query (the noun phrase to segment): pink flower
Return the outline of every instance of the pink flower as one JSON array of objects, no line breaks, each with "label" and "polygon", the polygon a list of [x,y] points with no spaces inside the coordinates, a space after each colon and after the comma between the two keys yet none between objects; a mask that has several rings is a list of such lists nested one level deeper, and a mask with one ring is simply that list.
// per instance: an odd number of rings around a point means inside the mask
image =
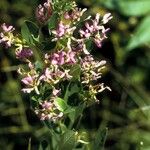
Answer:
[{"label": "pink flower", "polygon": [[85,30],[81,30],[79,31],[81,36],[81,37],[88,38],[92,35],[91,34],[89,30],[87,29]]},{"label": "pink flower", "polygon": [[1,25],[2,30],[5,32],[11,32],[15,30],[16,29],[12,26],[9,26],[4,23]]},{"label": "pink flower", "polygon": [[29,76],[26,77],[21,80],[25,85],[31,85],[31,87],[34,83],[35,77]]},{"label": "pink flower", "polygon": [[65,61],[64,59],[66,58],[64,58],[66,54],[64,51],[59,51],[61,52],[55,53],[51,56],[51,63],[54,65],[62,65],[66,62]]},{"label": "pink flower", "polygon": [[2,30],[3,30],[0,34],[0,43],[4,44],[6,47],[7,48],[11,47],[11,46],[14,42],[14,36],[12,32],[15,30],[13,26],[9,26],[4,23],[1,25]]},{"label": "pink flower", "polygon": [[64,35],[69,27],[64,25],[62,22],[62,20],[58,25],[58,27],[56,31],[56,36],[60,38],[61,37]]},{"label": "pink flower", "polygon": [[84,12],[88,9],[85,8],[85,9],[76,8],[68,12],[66,12],[64,13],[64,17],[65,19],[74,20],[72,21],[76,20],[79,21]]},{"label": "pink flower", "polygon": [[16,51],[16,58],[21,59],[26,59],[34,55],[33,54],[33,53],[31,49],[29,48],[22,48],[24,49],[20,49]]},{"label": "pink flower", "polygon": [[60,94],[61,90],[60,88],[59,90],[54,88],[52,92],[53,96],[58,96]]},{"label": "pink flower", "polygon": [[53,103],[48,101],[43,101],[45,102],[41,103],[42,109],[47,110],[52,108],[53,107]]},{"label": "pink flower", "polygon": [[71,51],[69,51],[68,53],[67,51],[66,58],[66,63],[72,64],[76,63],[76,60],[75,55],[76,57],[75,52]]},{"label": "pink flower", "polygon": [[94,38],[94,43],[98,46],[96,47],[100,47],[98,48],[102,47],[102,40],[98,38]]},{"label": "pink flower", "polygon": [[40,120],[48,120],[54,122],[58,121],[59,120],[63,117],[63,113],[58,109],[54,102],[55,101],[50,100],[52,101],[48,101],[46,100],[42,102],[40,102],[41,109],[39,106],[39,108],[35,108],[35,113],[39,116]]},{"label": "pink flower", "polygon": [[104,15],[102,20],[103,24],[105,24],[114,17],[111,16],[111,13],[108,13]]},{"label": "pink flower", "polygon": [[45,2],[42,6],[41,4],[37,7],[36,11],[35,15],[36,13],[36,16],[37,20],[41,23],[45,23],[50,17],[52,14],[52,8],[50,3],[49,0],[46,1],[48,2]]},{"label": "pink flower", "polygon": [[28,75],[21,80],[22,82],[23,83],[27,86],[21,90],[25,93],[29,93],[34,90],[35,90],[36,93],[39,94],[38,88],[37,88],[40,83],[37,77],[39,76],[37,75],[32,75],[34,76]]}]

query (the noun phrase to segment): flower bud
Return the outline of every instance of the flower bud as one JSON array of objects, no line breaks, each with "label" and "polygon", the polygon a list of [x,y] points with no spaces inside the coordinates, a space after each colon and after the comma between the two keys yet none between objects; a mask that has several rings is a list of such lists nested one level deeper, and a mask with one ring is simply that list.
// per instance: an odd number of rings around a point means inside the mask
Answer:
[{"label": "flower bud", "polygon": [[52,14],[52,7],[49,1],[50,0],[46,0],[48,1],[46,2],[42,5],[40,4],[36,9],[36,13],[35,14],[38,21],[42,24],[43,24],[49,19]]},{"label": "flower bud", "polygon": [[24,49],[20,49],[16,51],[16,58],[23,60],[28,58],[34,55],[33,54],[33,53],[31,49],[27,48],[22,48]]}]

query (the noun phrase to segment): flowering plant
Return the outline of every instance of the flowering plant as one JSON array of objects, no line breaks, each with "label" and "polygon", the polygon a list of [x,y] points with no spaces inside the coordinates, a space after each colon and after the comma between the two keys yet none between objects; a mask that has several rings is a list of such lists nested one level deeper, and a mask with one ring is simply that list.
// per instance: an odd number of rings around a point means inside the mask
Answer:
[{"label": "flowering plant", "polygon": [[[47,1],[43,4],[38,6],[35,13],[37,21],[37,24],[30,21],[25,21],[21,29],[21,35],[14,33],[16,29],[12,26],[9,26],[4,23],[1,27],[2,31],[0,34],[0,43],[7,47],[14,47],[16,56],[25,66],[18,69],[18,73],[22,76],[22,82],[24,86],[22,92],[29,94],[31,98],[31,104],[32,108],[42,122],[51,129],[50,130],[53,137],[54,134],[52,148],[54,149],[65,150],[74,149],[78,146],[84,149],[90,146],[91,149],[95,149],[101,145],[97,142],[96,146],[94,140],[91,142],[85,141],[83,133],[78,132],[75,126],[85,108],[95,103],[99,102],[96,95],[106,89],[110,90],[110,88],[102,83],[95,82],[102,76],[102,70],[105,68],[106,60],[95,60],[93,56],[90,54],[90,50],[88,47],[89,42],[101,48],[103,40],[107,38],[106,34],[109,29],[104,26],[112,17],[110,13],[106,14],[101,18],[99,14],[94,17],[90,16],[86,17],[84,14],[87,10],[78,8],[75,2],[67,0],[62,1],[56,0]],[[62,142],[63,143],[58,145],[57,142]]]}]

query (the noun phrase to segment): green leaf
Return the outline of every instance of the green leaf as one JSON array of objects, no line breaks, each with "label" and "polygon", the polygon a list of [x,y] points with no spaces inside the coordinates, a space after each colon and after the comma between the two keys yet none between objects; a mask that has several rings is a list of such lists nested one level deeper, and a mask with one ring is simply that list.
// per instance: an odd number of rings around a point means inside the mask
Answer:
[{"label": "green leaf", "polygon": [[43,65],[40,61],[36,61],[35,63],[35,67],[36,71],[41,71],[43,67]]},{"label": "green leaf", "polygon": [[59,17],[58,13],[54,13],[50,18],[48,21],[48,28],[51,29],[55,29],[58,23],[58,19]]},{"label": "green leaf", "polygon": [[56,42],[46,41],[47,42],[42,42],[43,46],[42,50],[45,51],[49,51],[55,48],[56,44]]},{"label": "green leaf", "polygon": [[62,135],[59,146],[58,150],[71,150],[75,147],[76,141],[75,132],[71,130],[66,131],[63,135]]},{"label": "green leaf", "polygon": [[59,98],[56,98],[54,102],[58,109],[59,110],[63,112],[66,110],[67,110],[68,106],[66,102],[62,99],[58,97]]},{"label": "green leaf", "polygon": [[149,13],[150,11],[150,1],[148,0],[103,0],[99,2],[97,3],[99,3],[110,9],[113,9],[120,12],[122,14],[128,16],[141,16]]},{"label": "green leaf", "polygon": [[107,128],[103,129],[102,130],[100,126],[96,134],[93,142],[92,143],[92,149],[95,150],[100,150],[104,149],[104,146],[107,134],[108,130]]},{"label": "green leaf", "polygon": [[31,150],[31,137],[29,140],[28,146],[28,150]]},{"label": "green leaf", "polygon": [[97,2],[99,3],[105,7],[109,9],[115,9],[114,0],[102,0]]},{"label": "green leaf", "polygon": [[115,0],[116,4],[116,9],[117,9],[123,14],[129,16],[139,16],[147,14],[150,12],[150,6],[149,8],[150,4],[150,1],[148,0],[121,0],[117,1]]},{"label": "green leaf", "polygon": [[44,140],[40,143],[39,150],[48,150],[48,142]]},{"label": "green leaf", "polygon": [[39,29],[34,23],[29,21],[25,21],[21,28],[21,32],[23,39],[25,39],[28,44],[34,45],[34,41],[38,42],[39,36]]},{"label": "green leaf", "polygon": [[85,105],[83,103],[82,105],[75,107],[72,108],[73,111],[70,111],[69,115],[68,115],[72,123],[73,122],[82,114],[82,113],[84,109]]},{"label": "green leaf", "polygon": [[89,40],[86,40],[85,45],[86,43],[86,48],[88,51],[89,52],[90,52],[96,48],[95,44],[91,39],[87,39]]},{"label": "green leaf", "polygon": [[133,35],[129,41],[129,42],[127,46],[127,50],[131,50],[138,47],[139,46],[143,45],[144,44],[150,43],[150,37],[149,39],[150,35],[150,25],[149,27],[150,23],[150,16],[146,17],[142,20],[141,24],[137,27],[137,28]]},{"label": "green leaf", "polygon": [[70,75],[73,76],[73,79],[78,80],[80,80],[81,69],[80,65],[77,64],[73,66],[72,67],[70,71]]},{"label": "green leaf", "polygon": [[[81,90],[80,89],[78,85],[74,83],[70,83],[67,88],[66,91],[64,98],[64,99],[67,103],[69,96],[70,96],[75,93],[77,93]],[[73,85],[72,86],[72,84],[73,84]]]}]

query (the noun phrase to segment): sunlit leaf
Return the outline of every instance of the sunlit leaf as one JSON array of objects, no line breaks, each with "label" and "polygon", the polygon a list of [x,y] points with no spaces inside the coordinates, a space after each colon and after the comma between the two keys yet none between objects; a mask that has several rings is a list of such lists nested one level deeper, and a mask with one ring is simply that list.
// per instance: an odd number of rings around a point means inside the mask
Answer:
[{"label": "sunlit leaf", "polygon": [[75,132],[71,130],[69,130],[65,132],[62,136],[60,141],[59,148],[57,149],[62,150],[72,150],[74,148],[76,141]]},{"label": "sunlit leaf", "polygon": [[56,98],[54,102],[57,107],[60,111],[64,112],[68,107],[67,103],[62,99],[58,97],[59,98]]},{"label": "sunlit leaf", "polygon": [[131,50],[135,48],[144,44],[146,44],[150,42],[150,37],[149,39],[150,35],[150,25],[149,27],[150,23],[150,16],[146,17],[142,20],[142,21],[140,25],[138,26],[136,30],[133,34],[133,35],[129,41],[128,45],[127,46],[127,50]]},{"label": "sunlit leaf", "polygon": [[108,8],[111,9],[118,11],[122,14],[128,16],[141,16],[149,13],[150,11],[150,1],[148,0],[103,0],[99,2],[98,3],[103,5]]},{"label": "sunlit leaf", "polygon": [[25,21],[21,28],[21,32],[22,36],[26,41],[29,45],[30,44],[34,45],[34,41],[38,41],[39,29],[33,22],[29,21]]}]

